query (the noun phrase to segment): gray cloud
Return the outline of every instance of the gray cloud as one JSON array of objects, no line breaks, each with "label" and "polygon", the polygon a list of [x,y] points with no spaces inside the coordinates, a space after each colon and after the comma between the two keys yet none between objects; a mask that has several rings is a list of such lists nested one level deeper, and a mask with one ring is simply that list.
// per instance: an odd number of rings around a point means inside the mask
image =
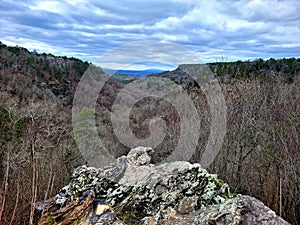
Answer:
[{"label": "gray cloud", "polygon": [[239,59],[244,60],[257,58],[282,57],[299,57],[300,51],[300,19],[298,15],[300,10],[300,1],[296,0],[254,0],[248,1],[244,0],[228,1],[215,0],[207,1],[178,0],[124,1],[98,1],[94,0],[86,1],[80,0],[48,1],[26,0],[19,3],[15,1],[0,0],[0,41],[9,44],[15,44],[40,51],[50,52],[54,54],[73,56],[90,61],[94,61],[101,55],[117,46],[135,41],[150,40],[169,41],[183,46],[199,54],[203,61],[216,61],[224,57],[230,61]]}]

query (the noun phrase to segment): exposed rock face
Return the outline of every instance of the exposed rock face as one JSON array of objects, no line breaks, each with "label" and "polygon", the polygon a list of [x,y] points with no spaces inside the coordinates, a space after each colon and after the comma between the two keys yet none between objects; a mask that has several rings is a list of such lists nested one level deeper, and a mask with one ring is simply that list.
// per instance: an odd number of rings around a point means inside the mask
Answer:
[{"label": "exposed rock face", "polygon": [[254,198],[248,196],[236,195],[230,193],[228,185],[217,179],[216,175],[210,174],[198,164],[180,161],[158,165],[150,164],[152,148],[139,147],[131,150],[127,156],[123,156],[117,159],[115,164],[103,169],[81,166],[74,171],[72,179],[69,184],[61,189],[60,193],[46,203],[37,206],[37,210],[44,211],[38,225],[53,224],[65,225],[70,224],[105,224],[109,225],[134,224],[152,225],[159,224],[196,224],[252,224],[288,224],[262,203]]}]

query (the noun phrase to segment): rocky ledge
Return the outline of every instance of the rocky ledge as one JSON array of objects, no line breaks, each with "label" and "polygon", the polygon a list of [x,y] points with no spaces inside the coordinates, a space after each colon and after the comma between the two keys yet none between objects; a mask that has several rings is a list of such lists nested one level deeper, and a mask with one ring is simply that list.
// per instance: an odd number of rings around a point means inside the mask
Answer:
[{"label": "rocky ledge", "polygon": [[289,224],[258,200],[249,196],[230,193],[228,185],[218,179],[216,175],[210,174],[197,163],[193,164],[187,162],[179,161],[157,165],[150,164],[152,148],[138,147],[130,151],[128,155],[118,158],[114,164],[103,169],[84,166],[75,169],[70,183],[61,189],[55,197],[45,202],[36,205],[36,213],[40,216],[39,225],[53,224],[62,225],[112,225],[133,224],[152,225],[207,224],[211,225],[232,224],[267,224]]}]

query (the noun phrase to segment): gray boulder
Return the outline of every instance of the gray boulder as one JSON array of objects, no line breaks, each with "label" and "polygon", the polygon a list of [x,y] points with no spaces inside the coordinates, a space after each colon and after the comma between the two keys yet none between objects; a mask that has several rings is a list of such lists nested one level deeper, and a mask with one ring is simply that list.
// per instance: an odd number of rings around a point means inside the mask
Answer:
[{"label": "gray boulder", "polygon": [[151,148],[140,147],[130,150],[129,155],[118,158],[115,163],[103,169],[83,166],[76,169],[69,184],[61,189],[59,193],[47,202],[37,205],[37,210],[43,213],[38,225],[53,224],[90,224],[141,224],[145,225],[168,224],[219,224],[233,224],[288,224],[260,201],[249,196],[230,193],[228,185],[220,180],[213,174],[208,173],[200,164],[180,161],[155,165],[150,163],[153,151]]}]

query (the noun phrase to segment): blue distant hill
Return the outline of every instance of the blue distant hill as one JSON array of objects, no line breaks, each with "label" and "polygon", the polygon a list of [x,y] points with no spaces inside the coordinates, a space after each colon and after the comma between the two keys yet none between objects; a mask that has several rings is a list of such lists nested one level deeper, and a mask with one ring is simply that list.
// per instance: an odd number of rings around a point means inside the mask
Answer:
[{"label": "blue distant hill", "polygon": [[155,69],[139,70],[119,70],[115,71],[117,70],[108,69],[104,69],[104,71],[108,73],[112,73],[120,75],[126,75],[139,77],[146,76],[151,74],[155,74],[163,72],[166,72],[163,70]]}]

